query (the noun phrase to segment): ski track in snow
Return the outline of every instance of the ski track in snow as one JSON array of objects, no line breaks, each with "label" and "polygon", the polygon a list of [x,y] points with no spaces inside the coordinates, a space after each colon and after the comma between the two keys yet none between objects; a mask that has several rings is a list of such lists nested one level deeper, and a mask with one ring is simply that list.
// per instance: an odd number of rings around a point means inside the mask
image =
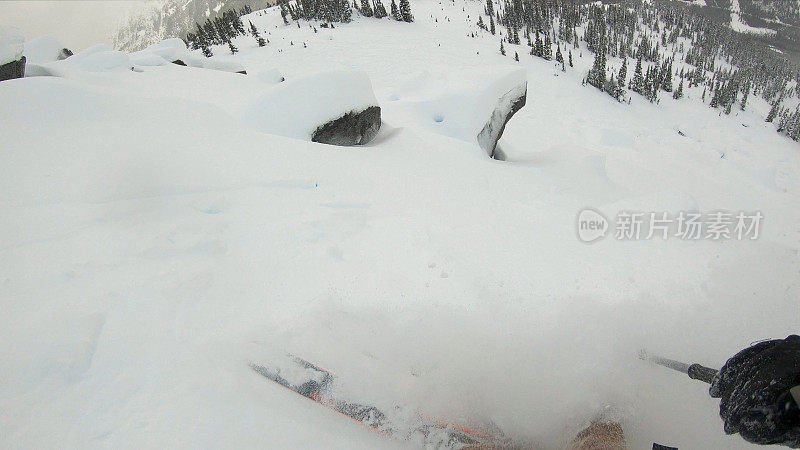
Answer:
[{"label": "ski track in snow", "polygon": [[[653,442],[684,448],[752,448],[737,436],[726,436],[706,386],[636,359],[637,349],[715,367],[754,340],[797,333],[800,201],[799,147],[762,121],[770,105],[752,95],[746,111],[724,116],[700,103],[701,88],[686,89],[686,99],[652,105],[634,94],[631,105],[619,104],[593,88],[580,85],[594,57],[584,48],[572,49],[575,69],[528,56],[526,46],[507,45],[507,57],[499,55],[499,36],[469,37],[483,2],[414,1],[415,24],[360,18],[332,29],[284,26],[276,9],[248,16],[271,42],[260,49],[251,37],[236,37],[237,55],[225,56],[226,47],[213,47],[216,56],[245,64],[248,76],[171,65],[108,73],[65,72],[65,78],[37,77],[0,83],[0,102],[17,106],[0,111],[4,148],[0,158],[0,379],[0,444],[27,447],[186,447],[379,448],[400,446],[262,379],[246,365],[287,350],[335,372],[341,395],[388,410],[397,403],[449,417],[492,421],[511,436],[556,446],[565,442],[605,404],[619,409],[631,448],[649,448]],[[257,77],[275,68],[290,80],[328,70],[360,70],[368,73],[385,120],[379,136],[364,148],[339,148],[255,131],[236,116],[242,104],[273,87]],[[500,144],[509,161],[488,160],[476,144],[452,137],[452,116],[410,117],[402,105],[433,98],[469,70],[522,66],[528,75],[528,103],[509,123]],[[700,210],[761,211],[766,219],[757,241],[604,241],[585,246],[575,236],[575,216],[587,205],[603,212]],[[622,62],[609,58],[615,73]]]}]

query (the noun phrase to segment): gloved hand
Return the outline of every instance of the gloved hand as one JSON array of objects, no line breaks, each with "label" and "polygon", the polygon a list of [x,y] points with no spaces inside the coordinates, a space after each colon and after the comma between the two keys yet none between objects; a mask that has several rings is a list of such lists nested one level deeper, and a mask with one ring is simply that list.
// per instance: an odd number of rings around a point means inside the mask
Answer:
[{"label": "gloved hand", "polygon": [[785,406],[790,399],[789,389],[800,384],[800,336],[792,335],[785,339],[762,342],[743,350],[728,360],[714,378],[709,391],[710,395],[715,398],[720,398],[720,415],[724,422],[724,429],[727,434],[739,433],[745,440],[758,444],[782,444],[794,448],[800,448],[800,418],[797,413],[797,408],[788,413]]}]

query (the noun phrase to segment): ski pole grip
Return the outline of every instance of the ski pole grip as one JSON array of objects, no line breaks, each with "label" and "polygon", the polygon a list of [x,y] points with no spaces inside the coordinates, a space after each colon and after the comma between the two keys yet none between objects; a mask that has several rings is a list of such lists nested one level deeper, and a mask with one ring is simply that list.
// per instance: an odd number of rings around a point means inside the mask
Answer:
[{"label": "ski pole grip", "polygon": [[718,371],[714,369],[703,366],[697,363],[689,365],[687,373],[690,378],[702,381],[711,384],[715,375],[716,375]]}]

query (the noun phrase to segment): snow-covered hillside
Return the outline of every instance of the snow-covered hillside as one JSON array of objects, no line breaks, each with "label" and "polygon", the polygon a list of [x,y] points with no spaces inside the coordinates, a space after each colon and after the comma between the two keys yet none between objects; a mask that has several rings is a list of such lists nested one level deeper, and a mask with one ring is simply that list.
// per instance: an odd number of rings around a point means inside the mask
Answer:
[{"label": "snow-covered hillside", "polygon": [[167,38],[182,37],[198,22],[202,23],[208,19],[213,19],[224,12],[232,10],[239,10],[247,6],[257,9],[273,2],[260,0],[156,0],[148,2],[121,21],[111,37],[114,48],[127,51],[136,51]]},{"label": "snow-covered hillside", "polygon": [[[800,220],[800,157],[797,145],[763,121],[770,106],[759,97],[727,117],[699,102],[701,88],[686,88],[685,98],[653,104],[636,95],[629,106],[582,82],[594,59],[585,47],[573,51],[574,69],[528,55],[528,46],[506,44],[507,57],[499,54],[500,40],[487,32],[470,38],[484,2],[419,0],[413,2],[414,24],[360,17],[332,29],[306,23],[284,25],[276,7],[246,16],[270,42],[261,48],[252,37],[236,37],[237,55],[218,45],[211,62],[244,65],[248,75],[177,65],[136,65],[136,57],[107,51],[112,67],[63,61],[50,63],[55,77],[32,77],[0,82],[0,127],[0,305],[0,445],[14,447],[168,447],[379,448],[412,445],[383,437],[262,378],[247,366],[278,350],[302,356],[335,372],[341,394],[387,410],[398,404],[451,418],[495,423],[510,437],[549,448],[563,445],[605,406],[613,405],[632,448],[650,448],[653,442],[681,448],[752,448],[738,436],[726,436],[706,385],[636,359],[638,349],[715,367],[755,340],[797,333]],[[264,129],[283,119],[273,107],[250,108],[257,99],[272,100],[278,71],[287,81],[319,79],[318,90],[337,89],[321,72],[359,71],[368,75],[384,121],[376,139],[362,147],[334,147]],[[576,216],[588,206],[612,218],[622,211],[761,211],[764,219],[758,240],[618,240],[612,235],[588,246],[576,236]],[[465,112],[454,106],[465,80],[508,71],[510,66],[527,71],[528,104],[511,119],[499,144],[507,161],[493,160],[459,132]],[[304,96],[293,99],[307,107],[314,99]]]}]

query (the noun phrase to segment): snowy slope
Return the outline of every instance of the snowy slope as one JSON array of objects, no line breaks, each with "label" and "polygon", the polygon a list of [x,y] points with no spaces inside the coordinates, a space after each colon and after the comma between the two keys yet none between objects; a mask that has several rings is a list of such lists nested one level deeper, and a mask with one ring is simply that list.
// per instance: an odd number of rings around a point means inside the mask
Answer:
[{"label": "snowy slope", "polygon": [[[0,155],[0,295],[0,440],[3,446],[369,448],[400,446],[262,379],[246,366],[278,348],[314,360],[339,375],[341,393],[384,408],[403,403],[449,417],[493,421],[511,436],[553,446],[564,443],[605,404],[618,408],[632,448],[649,448],[653,441],[682,448],[750,448],[739,437],[727,437],[704,385],[635,359],[638,348],[715,367],[752,341],[796,332],[800,193],[799,148],[762,121],[769,106],[754,97],[748,110],[723,117],[698,101],[701,92],[689,89],[686,99],[653,105],[636,96],[628,106],[579,83],[592,63],[589,52],[572,51],[576,67],[564,73],[553,63],[529,57],[524,46],[508,45],[509,56],[500,56],[498,37],[467,35],[484,3],[417,1],[414,24],[360,18],[332,29],[284,26],[276,9],[248,16],[271,42],[260,49],[252,38],[236,38],[237,56],[215,46],[215,57],[242,62],[250,76],[172,65],[139,67],[140,72],[63,70],[63,78],[39,77],[0,82],[0,101],[19,106],[0,111],[4,147]],[[276,70],[292,81],[328,70],[358,70],[368,74],[383,113],[382,131],[367,147],[341,148],[260,132],[248,121],[275,117],[239,117],[240,108],[275,87],[257,75]],[[586,246],[575,235],[575,214],[588,205],[613,216],[620,210],[658,211],[701,210],[762,211],[766,221],[757,241],[603,241]],[[500,144],[509,161],[488,160],[476,145],[454,135],[459,125],[444,102],[429,118],[409,112],[408,105],[437,98],[468,71],[505,70],[512,64],[527,70],[529,103],[509,123]]]}]

